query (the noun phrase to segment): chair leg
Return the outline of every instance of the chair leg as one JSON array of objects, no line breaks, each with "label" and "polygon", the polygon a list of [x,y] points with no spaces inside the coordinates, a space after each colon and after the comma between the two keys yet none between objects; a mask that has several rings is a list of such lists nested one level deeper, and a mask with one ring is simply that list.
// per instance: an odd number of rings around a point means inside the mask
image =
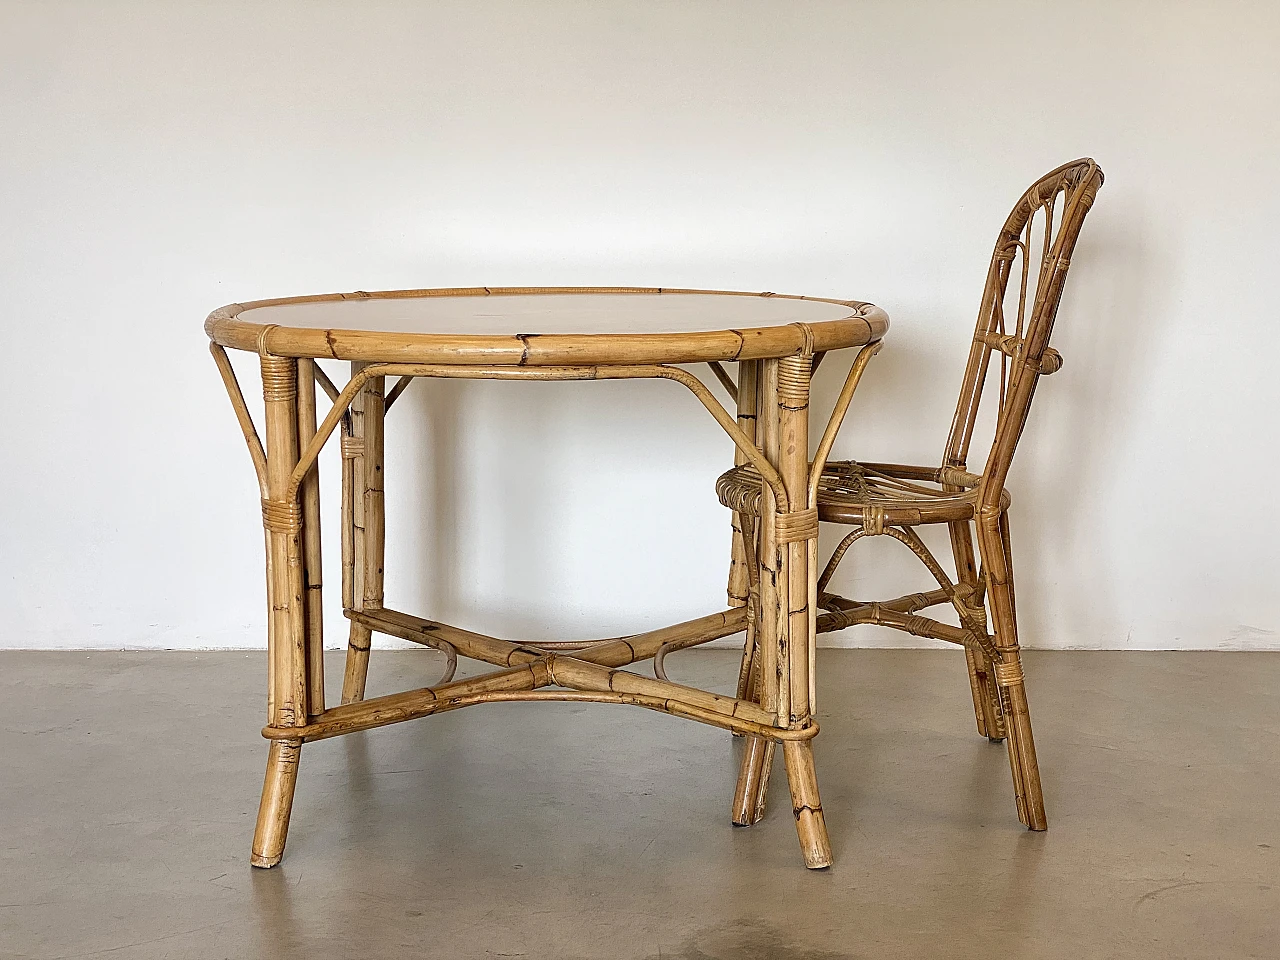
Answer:
[{"label": "chair leg", "polygon": [[1006,740],[1005,719],[1001,705],[999,692],[994,679],[993,668],[982,651],[966,648],[966,660],[979,735],[984,736],[994,744]]},{"label": "chair leg", "polygon": [[[1000,697],[995,683],[991,665],[981,651],[966,647],[965,653],[978,733],[995,743],[1005,739],[1005,725],[1000,706]],[[948,524],[957,577],[957,585],[970,588],[971,596],[979,590],[980,586],[969,522],[965,521]],[[985,631],[985,618],[981,626]]]},{"label": "chair leg", "polygon": [[987,596],[992,616],[996,646],[1001,659],[994,665],[995,680],[999,691],[1006,728],[1007,744],[1018,812],[1020,821],[1030,829],[1039,831],[1048,828],[1017,636],[1012,557],[1007,514],[998,517],[982,518],[979,524],[979,540],[987,581]]},{"label": "chair leg", "polygon": [[281,861],[287,837],[301,751],[301,741],[273,740],[270,745],[268,760],[251,854],[251,866],[270,869]]},{"label": "chair leg", "polygon": [[775,743],[758,737],[748,737],[741,761],[738,779],[736,784],[731,815],[733,824],[737,826],[750,826],[760,821],[765,814],[768,782],[770,777]]},{"label": "chair leg", "polygon": [[372,630],[353,621],[350,625],[349,641],[345,665],[341,703],[347,704],[364,700],[371,645]]},{"label": "chair leg", "polygon": [[832,865],[833,857],[818,790],[811,741],[786,741],[783,746],[784,759],[799,839],[805,864],[810,869],[823,869]]}]

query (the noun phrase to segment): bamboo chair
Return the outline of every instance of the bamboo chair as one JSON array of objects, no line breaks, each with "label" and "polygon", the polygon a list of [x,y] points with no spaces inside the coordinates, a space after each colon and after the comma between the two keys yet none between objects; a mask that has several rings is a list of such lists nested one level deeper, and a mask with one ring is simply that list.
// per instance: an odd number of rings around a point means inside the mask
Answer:
[{"label": "bamboo chair", "polygon": [[[1007,740],[1019,820],[1032,830],[1046,830],[1047,824],[1018,645],[1006,480],[1039,377],[1059,371],[1063,359],[1048,345],[1076,240],[1104,176],[1094,160],[1082,159],[1057,168],[1033,184],[1019,200],[1001,230],[990,265],[960,395],[941,467],[830,461],[818,480],[817,503],[820,520],[855,527],[838,544],[817,583],[817,633],[870,623],[964,645],[978,731],[993,741]],[[939,588],[880,602],[854,601],[827,591],[834,573],[852,544],[869,536],[888,536],[910,548],[934,576]],[[716,488],[721,502],[735,511],[735,540],[753,529],[762,498],[760,477],[750,465],[738,465],[720,478]],[[983,394],[998,394],[993,442],[980,475],[966,470]],[[956,572],[954,583],[914,529],[924,524],[947,524]],[[744,767],[742,782],[757,793],[735,804],[736,822],[752,823],[762,815],[767,778],[750,777]],[[950,603],[960,624],[952,625],[921,615],[922,610]],[[740,687],[753,690],[758,669],[751,651],[745,651]],[[988,373],[995,355],[999,360],[998,387],[988,388]],[[981,567],[977,566],[973,541],[975,528]],[[1012,319],[1005,311],[1016,303]],[[736,580],[731,569],[730,594]]]}]

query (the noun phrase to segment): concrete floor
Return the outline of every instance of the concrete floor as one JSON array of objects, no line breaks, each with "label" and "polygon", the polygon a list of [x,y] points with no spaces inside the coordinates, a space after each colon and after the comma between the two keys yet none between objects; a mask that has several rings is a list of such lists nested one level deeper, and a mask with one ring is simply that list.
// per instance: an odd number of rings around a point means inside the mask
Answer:
[{"label": "concrete floor", "polygon": [[[961,657],[949,652],[831,650],[821,654],[819,776],[837,864],[824,873],[803,870],[778,763],[768,818],[753,829],[732,829],[727,814],[739,744],[721,731],[630,708],[568,704],[489,705],[305,747],[288,850],[275,871],[251,870],[247,857],[263,768],[264,654],[7,653],[0,660],[0,958],[303,958],[498,957],[830,960],[839,957],[963,958],[1275,958],[1280,948],[1280,654],[1032,653],[1027,664],[1051,825],[1048,834],[1029,834],[1016,822],[1004,749],[975,736]],[[370,695],[431,683],[441,665],[436,653],[375,653]],[[735,672],[734,653],[698,650],[669,658],[671,677],[723,689]]]}]

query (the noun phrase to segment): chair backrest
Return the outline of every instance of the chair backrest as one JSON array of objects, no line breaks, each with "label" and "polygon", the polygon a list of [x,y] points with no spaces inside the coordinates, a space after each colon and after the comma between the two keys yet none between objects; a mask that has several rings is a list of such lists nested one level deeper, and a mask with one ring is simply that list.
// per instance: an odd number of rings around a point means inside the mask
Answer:
[{"label": "chair backrest", "polygon": [[1055,372],[1062,365],[1061,357],[1048,346],[1078,233],[1103,181],[1103,173],[1092,159],[1081,159],[1057,168],[1034,183],[1017,202],[1001,230],[991,260],[963,384],[943,462],[945,482],[948,468],[965,471],[993,356],[998,355],[1000,374],[994,439],[982,473],[982,503],[996,507],[1040,376]]}]

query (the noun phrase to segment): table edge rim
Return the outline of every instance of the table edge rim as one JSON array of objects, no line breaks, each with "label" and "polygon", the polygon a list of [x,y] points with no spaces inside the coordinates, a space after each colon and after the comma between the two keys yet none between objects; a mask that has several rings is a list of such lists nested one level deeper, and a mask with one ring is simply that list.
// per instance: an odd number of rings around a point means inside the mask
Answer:
[{"label": "table edge rim", "polygon": [[[227,304],[210,313],[203,327],[208,338],[219,346],[270,355],[371,362],[421,362],[528,366],[541,365],[656,362],[692,362],[761,359],[863,345],[882,339],[889,326],[887,314],[876,305],[861,301],[759,292],[660,287],[473,287],[465,288],[433,288],[306,295]],[[262,307],[352,300],[535,295],[593,295],[704,295],[757,297],[829,303],[850,308],[849,316],[821,321],[671,333],[478,334],[407,333],[295,327],[242,320],[239,314]]]}]

